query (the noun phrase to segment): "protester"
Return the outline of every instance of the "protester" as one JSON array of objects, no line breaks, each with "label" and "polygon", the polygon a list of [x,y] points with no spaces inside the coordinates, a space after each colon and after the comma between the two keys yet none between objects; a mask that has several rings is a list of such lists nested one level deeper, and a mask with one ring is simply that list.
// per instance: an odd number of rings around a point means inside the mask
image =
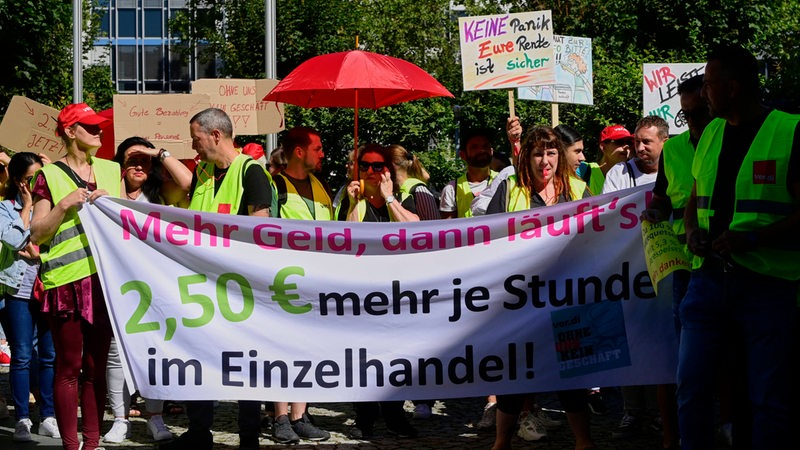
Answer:
[{"label": "protester", "polygon": [[[348,196],[344,198],[337,213],[337,217],[339,221],[375,222],[398,222],[419,221],[419,217],[416,212],[414,197],[407,194],[401,194],[394,175],[394,166],[391,162],[391,155],[388,149],[377,144],[370,144],[359,152],[358,167],[359,175],[363,177],[364,191],[361,191],[361,183],[357,180],[351,181],[347,188]],[[401,199],[395,198],[396,193]]]},{"label": "protester", "polygon": [[[49,320],[56,352],[54,387],[54,405],[63,447],[67,450],[77,450],[81,444],[84,450],[94,450],[98,445],[105,403],[106,383],[105,376],[106,362],[112,333],[94,260],[89,251],[88,241],[77,213],[78,209],[104,195],[119,196],[121,191],[119,164],[92,156],[101,145],[101,125],[107,121],[84,103],[68,105],[61,110],[57,119],[57,131],[65,145],[66,155],[54,163],[45,166],[35,175],[33,187],[33,217],[31,223],[31,242],[40,246],[41,265],[40,276],[44,290],[42,307]],[[77,436],[79,405],[81,409],[83,441],[80,445]]]},{"label": "protester", "polygon": [[[681,113],[689,129],[665,142],[659,161],[659,168],[653,192],[653,196],[641,218],[654,223],[670,219],[677,237],[685,244],[684,211],[694,183],[691,168],[696,146],[705,128],[711,119],[707,103],[701,96],[703,75],[697,75],[678,85],[681,107]],[[658,385],[660,415],[671,417],[671,421],[663,421],[664,448],[677,447],[678,442],[677,417],[677,405],[675,395],[675,385]],[[680,323],[678,313],[679,305],[685,294],[689,283],[690,271],[679,269],[670,274],[672,285],[673,310],[676,332],[680,333]],[[720,413],[722,424],[721,429],[725,440],[731,445],[730,405],[728,383],[724,381],[720,383],[721,397]],[[687,250],[687,260],[692,260]]]},{"label": "protester", "polygon": [[437,199],[429,189],[427,183],[430,177],[427,171],[417,157],[400,145],[394,144],[388,147],[394,169],[396,183],[398,184],[400,193],[413,196],[417,214],[421,220],[437,220],[441,218],[439,212]]},{"label": "protester", "polygon": [[[664,119],[658,116],[647,116],[638,121],[635,132],[634,150],[635,154],[631,162],[627,159],[617,163],[606,173],[602,193],[612,192],[654,182],[657,175],[658,163],[664,144],[669,136],[669,125]],[[614,154],[619,154],[619,148],[628,148],[626,145],[616,149]]]},{"label": "protester", "polygon": [[[216,108],[208,108],[198,113],[190,119],[190,134],[192,138],[192,146],[201,159],[195,170],[191,184],[189,210],[265,217],[269,218],[273,192],[270,178],[265,168],[246,155],[240,153],[235,147],[233,139],[233,124],[225,112]],[[178,438],[160,446],[165,450],[176,450],[187,449],[210,450],[213,446],[213,438],[210,430],[214,417],[214,401],[186,401],[189,429]],[[261,402],[257,400],[239,401],[238,419],[240,442],[240,449],[247,450],[257,449],[259,445]]]},{"label": "protester", "polygon": [[[287,131],[283,138],[282,148],[286,149],[287,165],[274,179],[278,198],[279,209],[276,213],[278,217],[289,219],[327,221],[333,220],[334,211],[328,186],[313,174],[320,171],[324,153],[319,133],[308,127],[296,127]],[[272,433],[273,439],[279,443],[297,443],[301,439],[316,441],[324,441],[330,438],[330,433],[315,426],[307,413],[307,402],[274,402],[274,419]]]},{"label": "protester", "polygon": [[[733,410],[733,442],[736,447],[760,449],[784,448],[794,442],[793,395],[796,389],[797,301],[800,268],[795,237],[800,225],[800,148],[799,116],[768,108],[761,103],[758,61],[751,53],[739,46],[720,46],[710,52],[705,69],[702,92],[714,120],[708,124],[698,144],[692,168],[695,183],[684,217],[689,250],[694,254],[693,269],[687,292],[679,307],[681,330],[677,378],[681,449],[710,449],[714,443],[714,402],[715,384],[722,369],[736,377],[734,397],[743,403]],[[730,349],[735,350],[735,358],[725,361]]]},{"label": "protester", "polygon": [[[31,390],[31,379],[37,380],[39,416],[42,420],[38,430],[40,435],[60,438],[53,402],[53,387],[55,352],[52,336],[48,325],[40,309],[40,303],[33,298],[35,282],[39,268],[39,249],[30,243],[30,223],[33,204],[30,182],[34,175],[43,165],[40,157],[33,153],[19,152],[12,157],[8,165],[9,176],[4,191],[9,198],[0,203],[0,239],[2,246],[0,257],[0,285],[8,319],[7,331],[10,344],[10,382],[16,422],[15,430],[12,439],[18,442],[32,441],[32,424],[29,408],[29,394]],[[36,377],[31,371],[38,367]]]},{"label": "protester", "polygon": [[[149,141],[140,137],[131,137],[126,139],[118,146],[114,159],[124,169],[122,174],[127,199],[152,203],[174,205],[184,200],[189,190],[192,174],[186,166],[164,149],[158,149]],[[111,429],[103,437],[104,442],[119,443],[131,436],[131,424],[128,419],[131,403],[131,394],[124,377],[120,355],[116,341],[112,338],[109,354],[107,368],[108,399],[115,419]],[[147,429],[155,441],[171,439],[172,435],[162,420],[164,401],[144,398],[147,417],[148,415]]]},{"label": "protester", "polygon": [[[590,195],[585,183],[571,173],[573,169],[567,164],[564,145],[550,127],[537,126],[531,129],[523,140],[518,158],[517,174],[510,176],[499,184],[486,210],[487,214],[518,211],[557,204],[582,198]],[[496,434],[493,450],[511,449],[511,439],[525,399],[525,394],[511,394],[509,395],[497,395]],[[592,443],[579,441],[576,445],[581,449]],[[534,413],[529,413],[531,424],[535,425]],[[537,430],[534,438],[546,433]]]},{"label": "protester", "polygon": [[451,181],[443,188],[439,207],[442,217],[447,219],[454,218],[472,217],[471,205],[473,200],[485,189],[489,186],[498,174],[489,167],[493,160],[494,153],[491,141],[491,131],[483,129],[475,129],[467,132],[461,142],[459,156],[467,165],[466,172],[457,179]]},{"label": "protester", "polygon": [[490,185],[485,189],[473,200],[470,208],[473,216],[478,216],[486,214],[486,208],[493,197],[499,184],[510,176],[516,173],[516,164],[520,146],[520,139],[523,129],[517,116],[507,118],[506,130],[507,137],[511,145],[512,164],[507,166],[499,172]]},{"label": "protester", "polygon": [[250,157],[263,166],[267,166],[268,161],[265,154],[263,146],[257,143],[251,143],[253,142],[245,144],[242,148],[242,153]]},{"label": "protester", "polygon": [[[402,222],[419,221],[415,207],[414,197],[408,194],[401,194],[395,182],[391,153],[388,148],[375,144],[370,144],[359,151],[358,165],[359,173],[363,177],[364,187],[363,193],[359,180],[351,181],[347,188],[348,196],[344,198],[337,215],[339,221],[369,222]],[[357,439],[370,439],[374,437],[374,424],[379,414],[383,416],[387,429],[392,433],[402,437],[417,437],[417,431],[406,419],[402,401],[383,401],[379,402],[361,402],[353,403],[356,415],[355,424],[350,430],[350,437]],[[394,195],[402,196],[398,201]]]},{"label": "protester", "polygon": [[628,161],[633,155],[635,138],[623,125],[613,125],[607,127],[602,130],[599,138],[601,154],[600,152],[601,160],[597,163],[589,163],[583,167],[579,175],[589,186],[590,191],[596,194],[602,192],[607,174],[612,167],[621,162]]}]

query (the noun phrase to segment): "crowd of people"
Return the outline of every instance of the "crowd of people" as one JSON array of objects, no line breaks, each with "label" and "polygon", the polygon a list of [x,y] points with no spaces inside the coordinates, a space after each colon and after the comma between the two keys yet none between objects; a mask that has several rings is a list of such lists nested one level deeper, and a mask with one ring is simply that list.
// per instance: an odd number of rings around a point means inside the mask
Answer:
[{"label": "crowd of people", "polygon": [[[28,396],[35,393],[40,434],[61,439],[65,450],[95,450],[101,441],[118,443],[130,436],[130,387],[126,385],[95,265],[77,210],[104,195],[216,213],[322,221],[395,222],[461,218],[539,208],[654,182],[653,195],[641,218],[653,222],[670,221],[693,261],[693,269],[672,274],[675,324],[680,340],[676,385],[623,387],[624,414],[612,437],[625,440],[653,421],[662,431],[662,448],[712,449],[719,425],[727,438],[742,448],[783,449],[791,440],[794,369],[800,266],[792,234],[800,225],[799,117],[768,108],[760,103],[757,61],[741,47],[720,47],[710,53],[705,73],[682,82],[677,89],[688,131],[669,139],[669,123],[657,116],[642,117],[632,133],[622,125],[607,126],[599,136],[601,160],[587,163],[581,133],[568,125],[552,127],[528,124],[526,131],[519,117],[508,118],[506,130],[512,164],[497,164],[489,129],[467,130],[458,150],[467,170],[437,193],[428,183],[429,175],[414,153],[399,145],[369,144],[352,153],[348,165],[349,180],[335,195],[320,174],[325,153],[319,132],[298,126],[283,133],[281,147],[267,156],[259,145],[235,146],[232,123],[224,111],[210,107],[191,118],[188,126],[199,161],[193,169],[140,136],[122,141],[112,162],[95,157],[105,119],[83,103],[62,108],[57,121],[67,154],[54,163],[23,151],[2,162],[8,167],[0,211],[2,322],[9,345],[12,400],[16,422],[13,441],[30,441],[33,428]],[[495,430],[494,450],[510,449],[515,434],[528,442],[542,439],[556,422],[537,407],[535,394],[494,395],[489,393],[477,427]],[[185,402],[189,430],[174,439],[163,419],[164,401],[145,399],[148,432],[165,449],[212,449],[213,400]],[[303,402],[267,402],[274,442],[326,441],[331,434],[317,427]],[[418,434],[399,401],[355,402],[351,438],[371,439],[378,418],[397,436],[412,438]],[[557,392],[578,449],[597,448],[590,432],[590,411],[596,411],[597,388]],[[258,449],[263,401],[239,401],[240,449]],[[430,418],[433,399],[412,399],[415,418]],[[107,400],[115,419],[110,429],[100,437]]]}]

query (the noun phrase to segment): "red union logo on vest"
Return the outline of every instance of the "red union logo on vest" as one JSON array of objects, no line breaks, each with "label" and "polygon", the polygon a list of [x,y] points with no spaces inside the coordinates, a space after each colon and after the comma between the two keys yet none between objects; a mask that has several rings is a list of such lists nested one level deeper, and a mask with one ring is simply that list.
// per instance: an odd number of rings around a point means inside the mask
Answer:
[{"label": "red union logo on vest", "polygon": [[753,184],[776,184],[776,160],[766,160],[764,161],[753,161]]}]

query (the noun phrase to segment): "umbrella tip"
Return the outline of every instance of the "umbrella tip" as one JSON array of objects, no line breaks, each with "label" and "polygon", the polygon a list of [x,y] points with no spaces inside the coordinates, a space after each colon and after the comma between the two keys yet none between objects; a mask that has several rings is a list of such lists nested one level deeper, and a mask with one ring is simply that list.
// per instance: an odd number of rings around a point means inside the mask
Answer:
[{"label": "umbrella tip", "polygon": [[359,47],[359,37],[357,34],[355,37],[355,49],[358,49]]}]

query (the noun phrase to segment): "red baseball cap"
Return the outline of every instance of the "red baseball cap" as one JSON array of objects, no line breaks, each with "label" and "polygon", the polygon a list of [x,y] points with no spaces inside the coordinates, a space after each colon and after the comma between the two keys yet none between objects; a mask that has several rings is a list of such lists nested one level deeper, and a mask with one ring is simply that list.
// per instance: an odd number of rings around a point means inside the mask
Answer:
[{"label": "red baseball cap", "polygon": [[613,140],[622,140],[626,139],[633,140],[634,136],[622,125],[613,125],[607,127],[603,129],[600,135],[600,142],[602,143],[606,141]]},{"label": "red baseball cap", "polygon": [[264,147],[259,144],[255,143],[247,143],[242,149],[242,153],[246,155],[250,156],[254,159],[257,160],[265,156]]},{"label": "red baseball cap", "polygon": [[58,116],[56,134],[61,135],[65,129],[77,123],[89,125],[100,125],[110,120],[99,115],[90,107],[85,103],[76,103],[68,105],[61,110]]}]

